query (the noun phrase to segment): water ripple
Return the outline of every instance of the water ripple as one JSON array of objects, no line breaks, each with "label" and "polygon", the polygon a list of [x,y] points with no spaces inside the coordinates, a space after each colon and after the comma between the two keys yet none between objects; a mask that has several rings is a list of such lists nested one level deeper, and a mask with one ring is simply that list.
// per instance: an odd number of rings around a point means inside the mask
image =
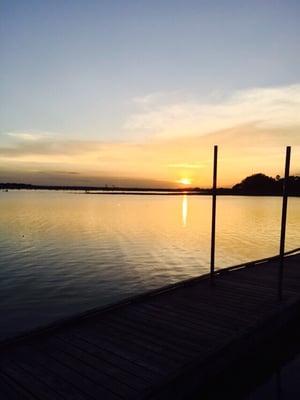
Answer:
[{"label": "water ripple", "polygon": [[[0,278],[0,313],[1,325],[0,338],[46,323],[58,318],[80,312],[90,308],[114,302],[125,297],[207,272],[209,264],[210,244],[210,225],[211,205],[209,197],[191,197],[185,198],[168,196],[104,196],[82,195],[54,192],[25,192],[20,191],[0,194],[0,255],[1,259]],[[217,206],[216,264],[218,268],[268,256],[278,252],[281,198],[219,197]],[[299,246],[300,199],[292,198],[289,202],[287,237],[287,250]]]}]

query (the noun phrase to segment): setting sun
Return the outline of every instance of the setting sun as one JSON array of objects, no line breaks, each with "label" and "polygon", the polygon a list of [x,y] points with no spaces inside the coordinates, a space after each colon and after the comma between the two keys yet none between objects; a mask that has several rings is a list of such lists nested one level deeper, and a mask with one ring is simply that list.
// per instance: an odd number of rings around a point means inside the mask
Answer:
[{"label": "setting sun", "polygon": [[182,184],[183,185],[190,185],[191,183],[191,179],[187,178],[181,178],[178,182]]}]

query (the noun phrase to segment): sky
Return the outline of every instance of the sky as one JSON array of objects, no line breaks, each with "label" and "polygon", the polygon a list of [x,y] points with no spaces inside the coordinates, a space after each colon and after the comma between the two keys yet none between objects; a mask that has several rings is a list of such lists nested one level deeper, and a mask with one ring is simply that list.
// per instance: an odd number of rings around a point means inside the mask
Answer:
[{"label": "sky", "polygon": [[1,0],[0,8],[0,182],[20,182],[46,184],[147,186],[168,187],[180,186],[183,180],[193,186],[207,187],[211,185],[213,144],[219,144],[219,186],[230,186],[253,173],[262,172],[272,176],[283,175],[285,146],[292,145],[291,174],[300,174],[300,2],[296,0],[197,0],[150,0],[67,0],[35,1]]}]

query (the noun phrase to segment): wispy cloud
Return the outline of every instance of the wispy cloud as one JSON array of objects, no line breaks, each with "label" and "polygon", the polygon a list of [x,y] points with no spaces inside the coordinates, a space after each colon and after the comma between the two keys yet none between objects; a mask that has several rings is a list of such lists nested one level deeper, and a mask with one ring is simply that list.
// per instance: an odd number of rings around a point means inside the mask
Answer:
[{"label": "wispy cloud", "polygon": [[45,133],[38,133],[20,132],[9,132],[5,134],[8,136],[14,138],[18,140],[25,141],[36,141],[47,138],[49,135]]},{"label": "wispy cloud", "polygon": [[148,135],[154,135],[158,137],[169,137],[199,135],[204,135],[212,132],[246,124],[255,123],[261,128],[275,128],[300,126],[300,84],[286,86],[265,88],[256,88],[240,91],[226,97],[219,97],[214,101],[209,102],[197,101],[184,101],[174,100],[172,95],[168,104],[165,99],[162,103],[159,95],[154,94],[146,96],[139,104],[140,108],[126,120],[124,127],[129,131],[133,131]]},{"label": "wispy cloud", "polygon": [[7,157],[36,156],[47,156],[56,155],[71,156],[93,152],[99,151],[101,144],[101,142],[85,140],[80,141],[72,140],[62,140],[55,138],[47,139],[41,140],[30,140],[20,141],[14,144],[10,144],[9,146],[0,146],[0,156]]}]

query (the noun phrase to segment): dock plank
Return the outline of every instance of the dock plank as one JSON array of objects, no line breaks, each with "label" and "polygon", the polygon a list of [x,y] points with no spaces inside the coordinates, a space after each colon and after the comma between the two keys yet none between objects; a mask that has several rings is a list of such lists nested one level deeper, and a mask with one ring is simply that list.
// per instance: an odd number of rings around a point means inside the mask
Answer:
[{"label": "dock plank", "polygon": [[[31,375],[33,374],[21,365],[15,360],[5,360],[5,365],[1,368],[0,372],[8,376],[11,380],[15,382],[16,389],[21,388],[32,395],[33,398],[40,399],[50,400],[54,398],[57,399],[64,399],[55,389],[55,382],[51,381],[51,376],[47,373],[46,379],[50,382],[50,386],[42,380],[40,380],[39,372],[35,375]],[[79,393],[77,397],[79,397]]]},{"label": "dock plank", "polygon": [[59,334],[54,336],[63,342],[66,346],[70,345],[74,347],[83,353],[89,355],[89,354],[97,358],[104,359],[108,361],[114,365],[118,366],[121,371],[128,371],[134,376],[140,379],[145,382],[148,387],[148,384],[157,380],[157,375],[151,371],[134,362],[130,361],[126,358],[122,357],[122,354],[117,354],[110,349],[109,346],[106,346],[101,343],[93,344],[89,342],[87,338],[81,338],[73,334],[64,334],[63,335]]},{"label": "dock plank", "polygon": [[[144,389],[148,386],[147,382],[143,379],[136,375],[131,373],[126,369],[120,368],[119,364],[114,364],[105,360],[97,354],[85,351],[84,351],[70,343],[55,337],[51,337],[47,344],[46,351],[55,357],[60,357],[62,353],[68,356],[74,368],[78,364],[82,363],[90,368],[93,368],[92,375],[94,370],[97,372],[96,381],[100,381],[107,376],[111,379],[112,384],[115,386],[121,387],[121,391],[124,384],[130,388]],[[53,347],[56,347],[56,353],[53,353]],[[90,375],[90,369],[88,369],[88,375]],[[41,349],[45,350],[44,345]]]},{"label": "dock plank", "polygon": [[10,400],[17,400],[21,399],[26,400],[34,400],[35,398],[34,396],[25,390],[14,381],[10,379],[7,375],[2,375],[4,374],[0,373],[0,397],[1,399]]}]

